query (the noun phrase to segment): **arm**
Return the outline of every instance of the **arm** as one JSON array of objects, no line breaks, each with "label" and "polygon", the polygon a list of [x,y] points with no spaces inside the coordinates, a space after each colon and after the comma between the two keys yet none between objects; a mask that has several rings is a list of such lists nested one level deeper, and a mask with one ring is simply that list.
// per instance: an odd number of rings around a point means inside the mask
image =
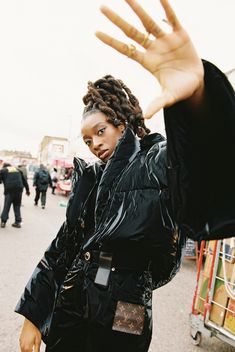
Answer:
[{"label": "arm", "polygon": [[[59,289],[72,262],[79,251],[80,243],[80,228],[76,227],[77,217],[77,210],[78,206],[76,205],[77,197],[74,198],[74,189],[77,189],[78,182],[82,172],[82,170],[78,170],[76,179],[73,185],[73,190],[67,208],[66,221],[61,227],[56,237],[46,251],[43,257],[34,271],[15,310],[17,312],[23,315],[31,324],[26,324],[26,328],[21,331],[30,331],[31,341],[34,340],[35,334],[34,326],[41,332],[45,342],[46,339],[48,330],[49,330],[55,303]],[[24,332],[24,336],[28,335]]]},{"label": "arm", "polygon": [[38,174],[37,170],[34,174],[33,181],[33,187],[35,187],[37,183]]},{"label": "arm", "polygon": [[50,187],[52,187],[52,181],[50,173],[48,171],[49,183]]},{"label": "arm", "polygon": [[[183,28],[169,4],[167,0],[160,0],[166,15],[168,23],[173,30],[169,33],[164,32],[160,27],[135,0],[126,0],[127,3],[139,18],[143,25],[143,31],[140,32],[137,28],[130,24],[109,8],[102,6],[101,11],[109,20],[123,31],[127,37],[131,39],[138,44],[137,48],[120,41],[102,32],[97,32],[96,35],[99,39],[122,54],[127,56],[137,62],[153,75],[161,87],[161,93],[149,106],[145,114],[145,118],[149,118],[162,108],[171,106],[180,101],[187,99],[192,106],[200,106],[204,100],[204,72],[202,63],[187,32]],[[151,35],[146,35],[145,31]]]},{"label": "arm", "polygon": [[205,77],[205,102],[200,109],[192,109],[187,101],[179,103],[165,110],[165,122],[168,139],[168,174],[175,217],[184,233],[188,234],[194,240],[226,238],[234,236],[235,224],[235,189],[234,185],[235,171],[232,164],[235,159],[235,150],[234,146],[235,134],[235,92],[223,73],[213,65],[204,61]]},{"label": "arm", "polygon": [[21,175],[22,180],[24,187],[26,189],[26,193],[29,197],[30,194],[29,187],[27,180],[24,175],[22,171],[18,169]]},{"label": "arm", "polygon": [[[214,66],[202,61],[197,54],[189,36],[178,20],[167,0],[161,0],[168,22],[172,29],[171,33],[165,33],[135,0],[125,0],[141,21],[145,30],[140,31],[130,24],[107,7],[101,7],[101,12],[130,38],[140,46],[141,50],[132,45],[128,45],[102,32],[97,32],[96,36],[102,41],[114,49],[139,63],[156,78],[161,87],[162,92],[149,106],[144,117],[151,118],[160,108],[165,108],[165,119],[168,149],[168,178],[175,220],[183,232],[196,240],[229,237],[234,236],[235,224],[235,189],[234,185],[235,173],[231,166],[235,159],[234,137],[235,131],[235,99],[233,90],[223,74]],[[150,33],[151,37],[145,34],[145,31]]]},{"label": "arm", "polygon": [[21,298],[16,307],[15,311],[21,314],[37,327],[43,335],[46,335],[46,331],[48,330],[58,290],[59,287],[68,269],[68,267],[73,259],[73,247],[74,243],[69,245],[69,240],[72,240],[67,232],[66,222],[61,227],[55,239],[54,239],[35,269],[28,283]]}]

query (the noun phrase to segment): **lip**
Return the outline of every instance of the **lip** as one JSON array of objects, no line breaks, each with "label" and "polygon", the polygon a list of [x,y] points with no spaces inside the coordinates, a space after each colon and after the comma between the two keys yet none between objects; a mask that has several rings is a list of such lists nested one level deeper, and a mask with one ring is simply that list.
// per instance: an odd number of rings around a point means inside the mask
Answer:
[{"label": "lip", "polygon": [[106,159],[107,159],[107,158],[109,155],[109,150],[107,149],[108,150],[103,150],[98,153],[98,158],[102,160],[102,161]]}]

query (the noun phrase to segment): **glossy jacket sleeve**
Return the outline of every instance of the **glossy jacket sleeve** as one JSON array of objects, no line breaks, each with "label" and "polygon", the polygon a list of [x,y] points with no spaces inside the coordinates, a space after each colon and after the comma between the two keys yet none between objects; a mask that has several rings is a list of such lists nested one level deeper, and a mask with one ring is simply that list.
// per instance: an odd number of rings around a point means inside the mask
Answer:
[{"label": "glossy jacket sleeve", "polygon": [[15,309],[16,312],[21,314],[33,323],[41,332],[44,336],[49,326],[59,286],[62,282],[67,271],[70,260],[72,249],[68,248],[73,246],[69,244],[66,233],[66,222],[61,227],[56,237],[46,251],[44,255],[38,264],[26,286],[24,291]]},{"label": "glossy jacket sleeve", "polygon": [[235,143],[235,96],[233,88],[223,73],[211,63],[203,61],[205,71],[206,107],[203,111],[190,109],[186,102],[181,102],[165,110],[164,114],[167,137],[167,156],[168,180],[175,220],[184,234],[195,240],[210,239],[216,239],[234,236],[235,230]]},{"label": "glossy jacket sleeve", "polygon": [[15,311],[21,314],[31,321],[34,325],[38,327],[42,334],[44,341],[49,328],[58,292],[66,274],[79,250],[80,243],[80,239],[78,231],[75,225],[71,228],[71,217],[68,209],[74,206],[74,200],[77,187],[79,183],[79,179],[82,173],[81,162],[78,166],[75,162],[76,171],[72,188],[67,208],[66,220],[61,227],[55,238],[45,252],[44,255],[36,267],[15,309]]}]

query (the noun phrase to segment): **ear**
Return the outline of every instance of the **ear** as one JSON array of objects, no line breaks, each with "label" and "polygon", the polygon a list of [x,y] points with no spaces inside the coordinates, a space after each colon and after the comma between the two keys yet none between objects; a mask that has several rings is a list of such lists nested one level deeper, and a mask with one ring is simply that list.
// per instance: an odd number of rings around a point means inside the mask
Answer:
[{"label": "ear", "polygon": [[117,127],[120,129],[120,130],[122,134],[123,134],[125,130],[125,126],[122,124]]}]

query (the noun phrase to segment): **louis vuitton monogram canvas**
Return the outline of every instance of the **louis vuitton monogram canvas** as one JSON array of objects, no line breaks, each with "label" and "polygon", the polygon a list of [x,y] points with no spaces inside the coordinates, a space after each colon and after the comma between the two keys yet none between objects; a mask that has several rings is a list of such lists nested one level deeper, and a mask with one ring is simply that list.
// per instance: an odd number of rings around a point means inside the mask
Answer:
[{"label": "louis vuitton monogram canvas", "polygon": [[121,301],[117,301],[117,305],[112,329],[118,331],[128,333],[130,334],[141,335],[143,331],[145,314],[145,307],[142,305],[135,304]]}]

